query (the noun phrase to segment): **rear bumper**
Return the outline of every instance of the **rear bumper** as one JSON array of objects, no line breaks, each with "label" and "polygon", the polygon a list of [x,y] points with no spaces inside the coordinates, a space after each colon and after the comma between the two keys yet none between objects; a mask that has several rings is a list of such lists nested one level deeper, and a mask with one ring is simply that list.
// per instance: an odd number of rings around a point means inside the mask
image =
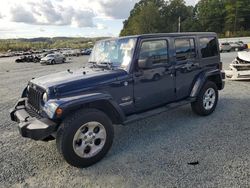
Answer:
[{"label": "rear bumper", "polygon": [[47,118],[38,118],[31,115],[26,108],[26,98],[21,98],[16,104],[10,111],[10,116],[12,121],[19,122],[18,127],[20,134],[24,137],[30,138],[36,140],[45,140],[51,136],[51,134],[55,132],[57,128],[57,124]]}]

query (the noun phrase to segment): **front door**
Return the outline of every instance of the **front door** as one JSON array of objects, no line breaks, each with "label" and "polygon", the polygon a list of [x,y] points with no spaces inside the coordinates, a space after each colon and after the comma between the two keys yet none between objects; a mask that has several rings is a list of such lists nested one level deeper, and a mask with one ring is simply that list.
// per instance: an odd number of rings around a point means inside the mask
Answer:
[{"label": "front door", "polygon": [[140,44],[138,56],[138,61],[143,60],[147,60],[152,61],[152,66],[148,68],[141,68],[137,65],[134,71],[134,96],[135,106],[137,111],[141,111],[149,109],[154,107],[159,106],[174,100],[175,94],[175,89],[174,84],[175,81],[173,72],[173,68],[172,63],[171,65],[169,61],[168,44],[168,39],[164,38],[154,39],[141,40]]}]

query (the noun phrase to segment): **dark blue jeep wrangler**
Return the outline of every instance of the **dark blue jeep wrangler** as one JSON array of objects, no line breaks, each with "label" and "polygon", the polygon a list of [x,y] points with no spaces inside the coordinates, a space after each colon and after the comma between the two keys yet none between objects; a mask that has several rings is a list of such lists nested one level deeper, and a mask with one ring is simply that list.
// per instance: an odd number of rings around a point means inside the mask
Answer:
[{"label": "dark blue jeep wrangler", "polygon": [[22,96],[10,113],[12,120],[18,122],[21,135],[36,140],[42,140],[47,141],[56,138],[58,150],[69,164],[78,167],[87,167],[102,159],[111,147],[114,133],[112,124],[124,124],[160,113],[174,107],[190,103],[194,112],[203,116],[209,115],[215,110],[218,99],[218,90],[222,90],[224,86],[224,75],[220,58],[218,40],[215,33],[173,33],[169,34],[150,34],[111,39],[100,41],[95,44],[87,66],[82,69],[74,71],[70,70],[30,80],[22,95]]}]

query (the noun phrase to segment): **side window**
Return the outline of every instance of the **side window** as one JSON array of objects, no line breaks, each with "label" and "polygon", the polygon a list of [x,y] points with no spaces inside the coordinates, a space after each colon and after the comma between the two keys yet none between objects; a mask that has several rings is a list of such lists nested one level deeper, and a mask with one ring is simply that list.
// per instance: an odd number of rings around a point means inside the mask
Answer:
[{"label": "side window", "polygon": [[211,57],[219,55],[218,54],[218,50],[216,37],[204,37],[200,38],[200,45],[202,57],[203,58]]},{"label": "side window", "polygon": [[194,44],[194,39],[176,39],[175,42],[176,57],[177,61],[181,61],[194,58],[196,57],[195,45]]},{"label": "side window", "polygon": [[141,48],[140,50],[139,59],[146,59],[150,58],[153,62],[153,64],[166,63],[167,63],[168,57],[168,45],[166,40],[156,40],[154,41],[148,41],[142,42]]}]

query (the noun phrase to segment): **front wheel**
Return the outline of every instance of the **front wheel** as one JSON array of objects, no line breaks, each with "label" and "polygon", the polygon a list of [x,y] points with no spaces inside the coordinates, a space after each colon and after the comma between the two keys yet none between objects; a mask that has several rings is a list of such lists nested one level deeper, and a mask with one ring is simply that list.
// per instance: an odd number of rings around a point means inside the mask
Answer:
[{"label": "front wheel", "polygon": [[52,60],[51,63],[51,65],[54,65],[55,64],[55,60]]},{"label": "front wheel", "polygon": [[57,144],[57,148],[67,162],[72,165],[76,167],[87,167],[101,160],[106,154],[109,150],[113,142],[114,132],[112,124],[109,118],[102,112],[96,109],[84,109],[76,112],[64,120],[60,127],[58,131],[56,140]]},{"label": "front wheel", "polygon": [[215,109],[217,104],[218,98],[218,90],[217,86],[214,82],[208,81],[204,84],[204,85],[197,97],[197,99],[196,101],[191,103],[192,110],[197,114],[203,116],[205,116],[211,114]]}]

